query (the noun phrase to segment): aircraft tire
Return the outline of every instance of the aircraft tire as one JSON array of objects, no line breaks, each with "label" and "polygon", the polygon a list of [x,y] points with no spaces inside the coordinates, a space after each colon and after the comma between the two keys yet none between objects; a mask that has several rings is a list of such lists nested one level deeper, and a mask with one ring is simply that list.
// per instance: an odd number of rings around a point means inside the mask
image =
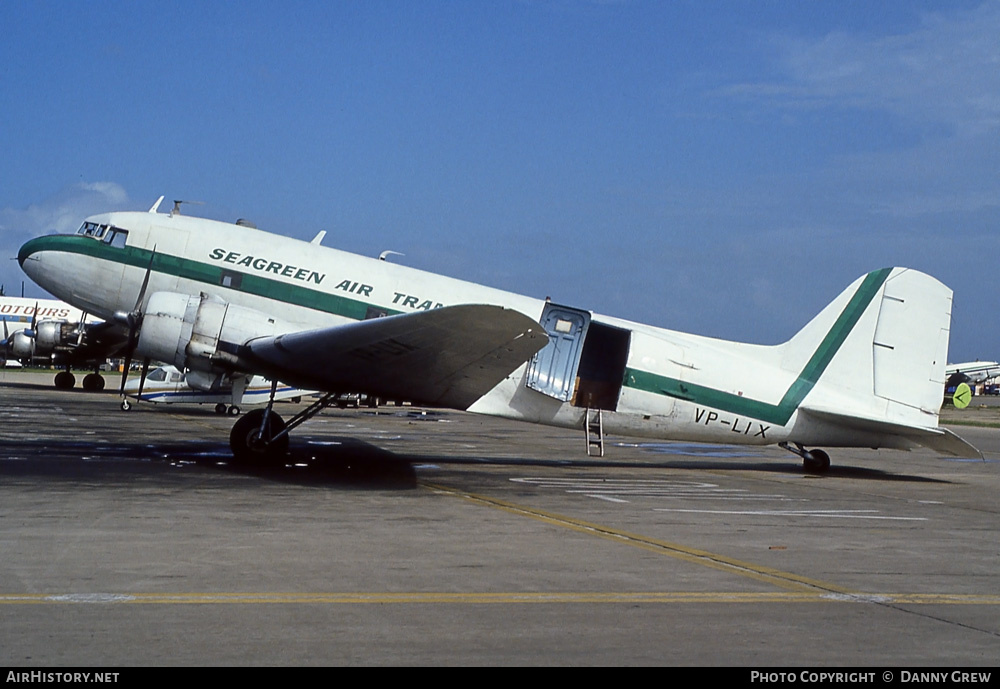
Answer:
[{"label": "aircraft tire", "polygon": [[83,389],[90,392],[97,392],[102,391],[105,387],[105,382],[102,376],[96,373],[92,373],[85,376],[82,383]]},{"label": "aircraft tire", "polygon": [[241,412],[241,408],[236,405],[231,405],[228,410],[228,414],[231,416],[238,416]]},{"label": "aircraft tire", "polygon": [[[260,427],[265,410],[256,409],[243,416],[234,424],[230,436],[230,446],[233,453],[235,463],[245,465],[258,466],[278,463],[288,451],[289,440],[286,434],[278,440],[264,445],[260,440]],[[264,431],[273,437],[285,429],[285,425],[281,417],[272,411],[269,416],[268,426]]]},{"label": "aircraft tire", "polygon": [[803,465],[805,470],[810,473],[819,474],[826,473],[829,469],[831,464],[829,455],[824,451],[820,449],[814,449],[809,451],[807,455],[803,460]]},{"label": "aircraft tire", "polygon": [[75,377],[70,371],[62,371],[57,373],[54,379],[54,384],[57,389],[70,389],[74,387],[75,383]]},{"label": "aircraft tire", "polygon": [[219,415],[224,415],[227,410],[225,404],[219,403],[215,405],[214,412]]},{"label": "aircraft tire", "polygon": [[128,399],[123,399],[121,402],[120,407],[122,411],[128,411],[131,409],[131,405]]}]

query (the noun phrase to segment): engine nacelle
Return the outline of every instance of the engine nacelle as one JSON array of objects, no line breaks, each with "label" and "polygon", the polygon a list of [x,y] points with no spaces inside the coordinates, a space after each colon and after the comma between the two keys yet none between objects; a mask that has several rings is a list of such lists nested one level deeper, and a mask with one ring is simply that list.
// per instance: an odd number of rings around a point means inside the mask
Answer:
[{"label": "engine nacelle", "polygon": [[49,356],[60,349],[64,349],[73,344],[78,335],[79,324],[60,321],[48,320],[41,321],[34,325],[33,335],[28,333],[32,331],[20,331],[13,334],[10,339],[12,355],[19,359],[26,359]]},{"label": "engine nacelle", "polygon": [[42,355],[50,353],[59,347],[70,344],[77,337],[78,324],[49,320],[39,322],[36,327],[36,355]]},{"label": "engine nacelle", "polygon": [[35,340],[27,335],[22,331],[18,331],[13,334],[10,339],[11,345],[11,352],[16,359],[29,359],[35,356]]},{"label": "engine nacelle", "polygon": [[144,313],[136,350],[141,355],[156,360],[171,363],[180,370],[198,371],[213,373],[240,368],[238,348],[254,337],[271,336],[296,330],[296,326],[256,310],[231,304],[217,297],[203,293],[199,296],[169,292],[157,292],[150,296]]}]

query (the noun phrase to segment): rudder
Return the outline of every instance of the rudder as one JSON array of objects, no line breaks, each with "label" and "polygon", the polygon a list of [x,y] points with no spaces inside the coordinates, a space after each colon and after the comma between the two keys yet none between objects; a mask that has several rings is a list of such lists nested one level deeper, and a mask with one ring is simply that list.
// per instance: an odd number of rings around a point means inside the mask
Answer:
[{"label": "rudder", "polygon": [[[875,395],[890,401],[890,412],[898,405],[936,415],[941,405],[945,386],[945,370],[950,333],[952,291],[934,278],[914,270],[894,271],[885,284],[873,340],[873,379]],[[906,409],[895,409],[896,413],[906,414]]]}]

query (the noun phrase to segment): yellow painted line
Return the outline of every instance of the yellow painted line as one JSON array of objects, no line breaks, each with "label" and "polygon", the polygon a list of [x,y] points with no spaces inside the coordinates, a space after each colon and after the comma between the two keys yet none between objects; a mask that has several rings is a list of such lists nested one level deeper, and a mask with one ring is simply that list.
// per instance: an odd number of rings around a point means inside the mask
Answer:
[{"label": "yellow painted line", "polygon": [[946,605],[1000,605],[1000,595],[981,594],[856,593],[851,595],[795,592],[626,592],[611,593],[591,592],[489,592],[445,593],[427,592],[390,593],[365,592],[343,593],[304,593],[222,592],[216,593],[78,593],[0,594],[0,605],[28,604],[59,605],[157,604],[162,605],[196,604],[232,605],[293,604],[349,605],[378,604],[576,604],[717,604],[816,603]]},{"label": "yellow painted line", "polygon": [[818,592],[851,595],[851,591],[833,584],[757,564],[742,561],[722,555],[605,526],[512,503],[495,498],[478,495],[436,484],[423,483],[426,487],[451,495],[540,521],[611,540],[668,556],[672,558],[749,578],[770,584],[786,590],[808,593]]}]

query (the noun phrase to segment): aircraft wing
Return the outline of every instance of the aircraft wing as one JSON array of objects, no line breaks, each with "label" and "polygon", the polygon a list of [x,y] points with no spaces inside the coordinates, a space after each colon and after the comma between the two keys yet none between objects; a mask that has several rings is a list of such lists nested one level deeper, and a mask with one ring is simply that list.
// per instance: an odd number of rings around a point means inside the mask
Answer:
[{"label": "aircraft wing", "polygon": [[357,322],[339,326],[253,339],[240,349],[240,355],[250,361],[259,372],[297,387],[338,392],[362,392],[396,400],[404,400],[464,410],[494,387],[548,343],[548,336],[538,322],[514,310],[489,305],[460,305]]},{"label": "aircraft wing", "polygon": [[982,452],[953,432],[948,429],[939,427],[929,428],[892,423],[878,418],[852,415],[830,409],[801,406],[799,412],[835,423],[842,427],[853,428],[861,432],[876,433],[902,438],[911,443],[923,446],[946,455],[962,458],[983,459]]}]

